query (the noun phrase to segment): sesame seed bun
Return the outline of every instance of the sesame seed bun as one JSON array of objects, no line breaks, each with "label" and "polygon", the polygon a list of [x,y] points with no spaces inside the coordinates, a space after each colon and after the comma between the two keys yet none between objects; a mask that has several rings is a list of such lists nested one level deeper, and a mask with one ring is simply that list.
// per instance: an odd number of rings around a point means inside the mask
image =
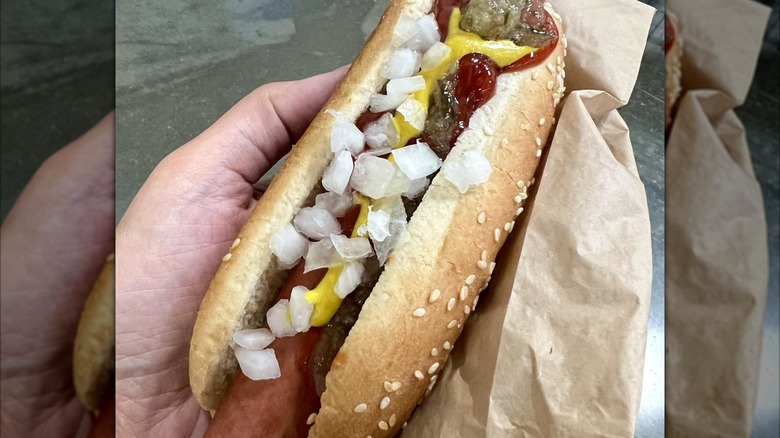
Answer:
[{"label": "sesame seed bun", "polygon": [[[437,377],[495,265],[493,261],[520,213],[554,120],[555,108],[563,93],[563,61],[566,43],[560,17],[550,10],[562,35],[555,50],[539,67],[499,76],[497,94],[472,116],[469,126],[457,140],[456,149],[481,151],[493,166],[490,180],[462,194],[439,172],[409,223],[409,238],[395,248],[326,378],[327,388],[321,399],[321,407],[309,435],[313,437],[348,436],[391,436],[399,430]],[[238,367],[229,344],[234,331],[262,324],[267,308],[272,304],[286,274],[277,267],[268,245],[271,237],[310,201],[332,156],[329,139],[333,118],[323,112],[331,108],[354,120],[367,108],[370,95],[380,89],[385,81],[378,75],[393,49],[391,43],[393,28],[403,12],[415,18],[429,12],[433,1],[393,1],[341,85],[296,146],[235,241],[206,294],[195,325],[190,349],[190,382],[194,394],[204,408],[214,412]]]},{"label": "sesame seed bun", "polygon": [[115,361],[115,296],[114,257],[112,253],[108,258],[91,291],[82,311],[74,343],[73,358],[73,379],[77,395],[84,405],[97,416],[107,391],[112,387],[112,379]]}]

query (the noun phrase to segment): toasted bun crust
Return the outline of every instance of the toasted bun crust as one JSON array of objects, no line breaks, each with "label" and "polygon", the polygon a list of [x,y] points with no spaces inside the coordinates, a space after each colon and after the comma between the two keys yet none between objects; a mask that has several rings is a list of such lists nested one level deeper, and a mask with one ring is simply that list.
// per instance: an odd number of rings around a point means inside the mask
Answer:
[{"label": "toasted bun crust", "polygon": [[666,79],[665,86],[665,126],[667,127],[671,124],[673,109],[675,104],[681,92],[681,67],[683,51],[683,43],[676,16],[667,10],[666,16],[674,30],[675,34],[675,38],[673,44],[665,55],[665,75]]},{"label": "toasted bun crust", "polygon": [[[556,106],[564,90],[562,72],[566,41],[563,36],[553,54],[539,67],[521,72],[500,75],[497,95],[473,115],[469,127],[458,140],[456,149],[482,151],[494,167],[489,181],[462,194],[439,173],[409,224],[409,239],[397,247],[334,363],[311,436],[390,436],[400,428],[448,356],[448,346],[454,344],[482,286],[489,280],[492,262],[514,224],[539,161],[540,146],[547,142]],[[270,238],[303,207],[317,186],[332,156],[328,138],[333,118],[322,112],[318,115],[264,195],[223,262],[202,303],[193,334],[190,353],[190,377],[193,393],[204,408],[215,410],[237,366],[229,345],[233,331],[261,322],[283,278],[268,249]],[[355,120],[368,104],[370,94],[380,89],[384,81],[377,75],[392,50],[392,31],[402,11],[416,18],[431,10],[432,0],[393,1],[379,25],[325,109],[334,109]],[[384,382],[401,382],[401,388],[389,394]],[[380,409],[380,401],[387,396],[391,399],[386,409]],[[366,411],[355,414],[355,406],[366,403]],[[412,314],[420,308],[427,312],[421,318]],[[430,295],[435,288],[441,292],[435,301]],[[553,13],[562,35],[563,31],[559,16]],[[415,377],[416,370],[423,374],[422,381]],[[465,298],[459,298],[465,286]]]},{"label": "toasted bun crust", "polygon": [[83,309],[79,323],[74,343],[73,360],[73,379],[77,395],[84,405],[97,416],[105,393],[112,385],[111,378],[113,373],[115,360],[115,296],[114,257],[112,253],[108,258],[92,289]]}]

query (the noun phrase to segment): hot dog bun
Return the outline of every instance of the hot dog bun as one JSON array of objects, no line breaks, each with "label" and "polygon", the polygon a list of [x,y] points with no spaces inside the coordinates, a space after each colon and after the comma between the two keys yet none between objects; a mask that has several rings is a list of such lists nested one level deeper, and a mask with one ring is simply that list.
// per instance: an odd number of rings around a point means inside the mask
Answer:
[{"label": "hot dog bun", "polygon": [[115,360],[115,319],[114,314],[115,308],[114,257],[112,253],[108,258],[93,287],[82,311],[74,343],[73,358],[73,380],[77,395],[84,405],[97,416],[100,409],[103,399],[113,384],[112,380]]},{"label": "hot dog bun", "polygon": [[682,41],[676,16],[671,11],[666,11],[665,19],[668,20],[667,25],[671,27],[673,33],[673,37],[671,43],[666,51],[665,56],[665,124],[667,128],[671,123],[674,106],[681,92],[681,69],[683,50]]},{"label": "hot dog bun", "polygon": [[[479,293],[492,271],[492,262],[513,226],[540,159],[540,145],[546,144],[557,103],[564,90],[562,69],[566,43],[563,35],[551,56],[539,66],[522,72],[501,74],[496,95],[472,116],[467,130],[460,136],[454,149],[482,151],[494,168],[489,181],[462,194],[441,174],[436,176],[409,224],[409,239],[395,248],[384,267],[384,271],[333,364],[322,399],[322,407],[309,436],[385,436],[398,431],[445,362]],[[331,158],[329,135],[334,119],[323,112],[330,108],[354,120],[366,109],[370,95],[380,89],[385,81],[378,75],[393,49],[391,42],[394,26],[403,12],[416,18],[430,11],[431,0],[393,1],[375,31],[336,92],[310,126],[266,192],[224,259],[203,301],[193,333],[190,355],[190,381],[193,392],[204,409],[214,411],[238,366],[229,344],[234,331],[259,325],[284,278],[269,248],[269,241],[281,226],[290,222],[299,209],[309,203]],[[401,382],[400,388],[388,393],[384,382]],[[562,36],[564,31],[559,17],[551,11]],[[380,402],[389,396],[389,405],[380,410]],[[440,292],[438,299],[430,295],[437,288]],[[465,286],[464,300],[459,296]]]}]

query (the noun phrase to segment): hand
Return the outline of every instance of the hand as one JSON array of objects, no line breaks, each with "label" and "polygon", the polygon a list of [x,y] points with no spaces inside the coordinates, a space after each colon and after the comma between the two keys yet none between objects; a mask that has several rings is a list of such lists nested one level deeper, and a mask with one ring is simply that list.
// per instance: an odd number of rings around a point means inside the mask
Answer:
[{"label": "hand", "polygon": [[119,436],[202,436],[208,421],[208,414],[199,407],[189,388],[188,359],[190,338],[201,300],[225,253],[247,219],[255,203],[253,186],[289,149],[325,103],[347,69],[343,69],[295,82],[277,83],[260,87],[237,104],[206,131],[162,160],[139,191],[117,228],[117,430]]},{"label": "hand", "polygon": [[76,396],[72,379],[72,347],[82,307],[107,256],[114,248],[114,116],[110,113],[90,131],[49,158],[37,171],[10,212],[0,230],[1,316],[0,366],[2,419],[0,436],[85,436],[93,420]]}]

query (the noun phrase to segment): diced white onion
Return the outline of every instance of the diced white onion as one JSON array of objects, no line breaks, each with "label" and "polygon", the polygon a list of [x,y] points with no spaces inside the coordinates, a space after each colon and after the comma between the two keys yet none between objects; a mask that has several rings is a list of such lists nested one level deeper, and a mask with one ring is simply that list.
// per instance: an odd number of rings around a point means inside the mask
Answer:
[{"label": "diced white onion", "polygon": [[378,206],[381,210],[386,212],[390,215],[389,232],[389,236],[382,241],[372,240],[377,257],[380,265],[384,265],[389,255],[396,246],[408,236],[407,231],[407,221],[405,209],[400,196],[395,196],[382,199]]},{"label": "diced white onion", "polygon": [[342,217],[349,209],[353,204],[353,200],[352,196],[339,194],[328,192],[318,194],[315,198],[315,208],[320,208],[328,211],[337,217]]},{"label": "diced white onion", "polygon": [[269,245],[272,252],[278,258],[281,269],[288,269],[292,267],[297,263],[299,259],[305,255],[308,245],[308,240],[296,230],[292,224],[288,223],[281,227],[271,239]]},{"label": "diced white onion", "polygon": [[331,233],[340,233],[341,227],[337,220],[331,212],[320,208],[307,207],[301,209],[293,220],[293,224],[297,230],[306,236],[312,239],[318,240],[327,238]]},{"label": "diced white onion", "polygon": [[356,161],[352,176],[350,183],[353,188],[359,192],[373,199],[378,199],[383,197],[396,169],[394,165],[385,159],[365,154],[361,154]]},{"label": "diced white onion", "polygon": [[365,270],[361,262],[355,261],[345,265],[334,287],[334,292],[339,298],[343,299],[348,295],[353,292],[360,283]]},{"label": "diced white onion", "polygon": [[433,173],[441,167],[442,160],[430,149],[427,143],[419,142],[418,143],[393,150],[393,154],[396,163],[400,169],[409,179],[413,180],[425,177]]},{"label": "diced white onion", "polygon": [[413,180],[412,179],[409,189],[402,195],[409,199],[416,199],[420,194],[424,193],[430,184],[430,180],[427,178],[422,178]]},{"label": "diced white onion", "polygon": [[385,192],[384,197],[392,196],[400,195],[408,190],[412,181],[394,164],[395,172]]},{"label": "diced white onion", "polygon": [[369,256],[373,253],[369,240],[363,237],[350,238],[340,234],[331,234],[330,238],[336,251],[344,261],[352,261],[365,258]]},{"label": "diced white onion", "polygon": [[370,148],[375,149],[393,148],[399,143],[400,135],[392,119],[391,113],[386,113],[375,121],[368,124],[365,129],[364,133],[366,142]]},{"label": "diced white onion", "polygon": [[333,159],[324,172],[322,182],[324,188],[329,191],[339,195],[343,194],[349,182],[353,168],[353,162],[351,152],[344,150],[336,153]]},{"label": "diced white onion", "polygon": [[289,300],[285,299],[281,299],[272,307],[267,311],[266,318],[266,322],[274,336],[278,338],[293,336],[297,333],[294,329],[288,317],[289,307]]},{"label": "diced white onion", "polygon": [[394,110],[409,97],[407,94],[393,95],[386,95],[375,93],[370,96],[369,103],[369,107],[370,111],[376,113]]},{"label": "diced white onion", "polygon": [[405,94],[410,94],[425,88],[425,79],[419,75],[416,76],[393,79],[387,82],[386,87],[387,93],[392,95]]},{"label": "diced white onion", "polygon": [[404,13],[399,18],[399,20],[394,29],[392,43],[394,47],[399,47],[413,37],[418,31],[419,25],[416,20]]},{"label": "diced white onion", "polygon": [[407,122],[419,131],[423,131],[428,112],[422,103],[410,96],[402,103],[396,109],[398,113],[402,114],[406,122]]},{"label": "diced white onion", "polygon": [[332,241],[328,238],[317,242],[310,243],[305,259],[304,273],[321,268],[327,268],[336,266],[342,262],[339,257],[333,245]]},{"label": "diced white onion", "polygon": [[389,230],[390,214],[382,210],[374,210],[370,208],[367,217],[367,230],[372,240],[376,242],[383,242],[390,234]]},{"label": "diced white onion", "polygon": [[381,148],[379,149],[370,149],[364,152],[363,154],[367,154],[373,156],[381,157],[387,155],[388,155],[392,152],[392,148]]},{"label": "diced white onion", "polygon": [[450,154],[442,167],[442,171],[446,179],[453,183],[461,193],[466,193],[470,186],[481,184],[487,182],[492,172],[492,168],[489,162],[482,152],[471,150],[464,152],[455,148]]},{"label": "diced white onion", "polygon": [[390,79],[404,78],[414,75],[419,71],[421,60],[421,53],[408,48],[400,48],[391,53],[388,62],[382,69],[380,73],[383,78]]},{"label": "diced white onion", "polygon": [[438,66],[450,56],[452,49],[447,45],[441,42],[436,42],[426,51],[422,58],[421,65],[423,71],[432,70]]},{"label": "diced white onion", "polygon": [[264,349],[274,341],[275,337],[269,329],[263,328],[258,329],[247,329],[234,332],[233,337],[233,341],[238,345],[249,350],[258,351]]},{"label": "diced white onion", "polygon": [[363,150],[364,142],[364,138],[363,134],[356,126],[353,122],[341,114],[329,108],[326,112],[332,115],[336,120],[331,131],[331,151],[335,153],[344,150],[348,150],[354,157]]},{"label": "diced white onion", "polygon": [[311,317],[314,307],[305,297],[305,293],[309,290],[303,286],[296,286],[291,290],[290,307],[290,317],[293,328],[299,333],[308,331],[311,326]]},{"label": "diced white onion", "polygon": [[416,21],[417,27],[414,35],[404,42],[404,46],[424,53],[427,50],[435,43],[440,41],[438,26],[433,14],[429,14],[423,16]]},{"label": "diced white onion", "polygon": [[258,351],[254,351],[238,346],[233,350],[243,374],[253,381],[266,380],[279,378],[281,375],[279,364],[273,349],[267,349]]}]

